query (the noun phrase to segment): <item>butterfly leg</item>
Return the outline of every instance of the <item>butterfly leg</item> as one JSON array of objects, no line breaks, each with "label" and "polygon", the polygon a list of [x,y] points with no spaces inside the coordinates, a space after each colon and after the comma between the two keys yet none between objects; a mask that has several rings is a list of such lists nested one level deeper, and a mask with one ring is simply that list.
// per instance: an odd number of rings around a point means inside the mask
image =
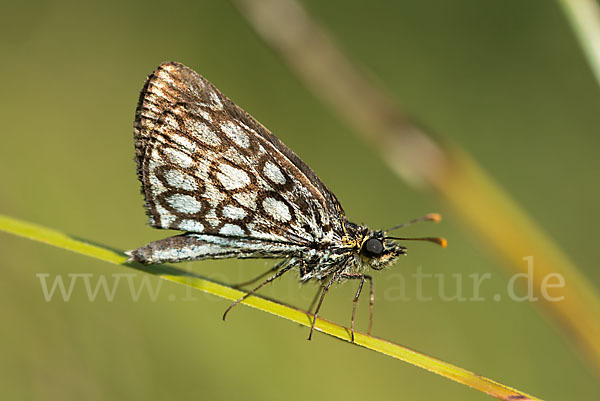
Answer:
[{"label": "butterfly leg", "polygon": [[232,303],[226,310],[223,315],[223,320],[225,320],[228,313],[232,308],[252,295],[261,288],[265,285],[271,282],[285,273],[291,269],[297,264],[296,260],[285,260],[286,263],[278,263],[277,267],[283,266],[283,268],[256,287],[252,290],[243,296]]},{"label": "butterfly leg", "polygon": [[370,312],[368,334],[370,335],[372,327],[373,318],[374,296],[374,290],[372,276],[356,273],[346,273],[341,275],[341,278],[350,279],[359,279],[360,283],[353,301],[353,307],[351,321],[351,334],[352,342],[354,342],[355,315],[360,294],[361,294],[362,290],[365,280],[369,280],[370,288],[370,299],[369,308]]},{"label": "butterfly leg", "polygon": [[373,323],[374,303],[374,285],[373,280],[371,276],[365,275],[365,276],[369,281],[370,290],[369,307],[370,312],[369,317],[368,335],[371,335],[372,327]]},{"label": "butterfly leg", "polygon": [[328,291],[330,287],[338,278],[339,277],[337,273],[334,273],[330,281],[323,287],[322,288],[321,295],[314,314],[312,323],[308,339],[310,341],[315,327],[315,325],[318,315],[320,309],[325,296]]},{"label": "butterfly leg", "polygon": [[282,266],[288,262],[286,259],[275,265],[270,269],[264,272],[250,280],[240,283],[233,285],[234,288],[240,288],[256,282],[261,279],[273,272],[279,270]]},{"label": "butterfly leg", "polygon": [[310,304],[308,310],[307,308],[308,315],[312,315],[312,311],[319,297],[319,296],[322,292],[324,287],[321,284],[318,289],[313,298]]}]

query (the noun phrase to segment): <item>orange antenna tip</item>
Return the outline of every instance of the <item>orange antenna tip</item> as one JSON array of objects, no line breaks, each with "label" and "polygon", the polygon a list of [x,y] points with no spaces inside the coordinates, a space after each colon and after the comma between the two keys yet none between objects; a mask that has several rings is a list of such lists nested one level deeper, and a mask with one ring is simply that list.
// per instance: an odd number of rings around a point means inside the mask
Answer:
[{"label": "orange antenna tip", "polygon": [[393,227],[383,231],[387,232],[391,231],[411,225],[415,223],[426,221],[432,221],[436,223],[440,222],[442,218],[440,214],[436,213],[430,213],[402,224]]},{"label": "orange antenna tip", "polygon": [[442,237],[440,237],[439,240],[439,244],[442,248],[446,248],[448,243],[446,239]]},{"label": "orange antenna tip", "polygon": [[442,219],[442,217],[440,214],[436,213],[431,213],[426,215],[426,219],[435,223],[439,223]]}]

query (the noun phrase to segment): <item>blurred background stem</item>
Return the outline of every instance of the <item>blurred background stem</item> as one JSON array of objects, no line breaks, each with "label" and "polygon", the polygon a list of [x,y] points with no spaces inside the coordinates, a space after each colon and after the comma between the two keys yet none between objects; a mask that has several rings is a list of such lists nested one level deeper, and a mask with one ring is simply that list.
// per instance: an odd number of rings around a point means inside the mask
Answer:
[{"label": "blurred background stem", "polygon": [[[545,234],[493,179],[466,153],[446,139],[442,141],[407,117],[383,90],[367,80],[362,73],[343,53],[326,30],[312,19],[296,0],[236,0],[235,3],[257,33],[278,52],[287,64],[310,89],[368,143],[378,148],[387,164],[400,177],[421,190],[428,191],[444,206],[448,207],[471,234],[496,256],[511,273],[527,273],[528,263],[522,259],[533,255],[534,277],[534,296],[540,298],[537,303],[592,364],[596,372],[600,374],[600,301],[598,295],[556,243]],[[585,1],[562,1],[574,20],[581,21],[574,24],[581,38],[595,73],[600,78],[599,41],[590,41],[590,33],[595,30],[593,16],[585,16]],[[540,292],[543,279],[554,272],[562,275],[566,284],[560,288],[553,288],[553,297],[565,297],[559,302],[548,301]],[[589,0],[588,9],[594,8]]]},{"label": "blurred background stem", "polygon": [[562,6],[588,60],[589,64],[599,85],[600,83],[600,7],[597,0],[560,0],[559,2]]}]

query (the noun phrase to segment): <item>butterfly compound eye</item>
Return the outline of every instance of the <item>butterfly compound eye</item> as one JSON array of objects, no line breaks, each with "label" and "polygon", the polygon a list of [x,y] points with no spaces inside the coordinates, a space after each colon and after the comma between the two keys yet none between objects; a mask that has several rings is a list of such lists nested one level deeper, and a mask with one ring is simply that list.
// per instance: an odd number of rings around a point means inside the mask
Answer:
[{"label": "butterfly compound eye", "polygon": [[362,248],[362,252],[365,256],[372,257],[377,257],[381,255],[383,251],[383,244],[381,240],[373,238],[370,238],[372,239],[368,239],[363,245]]}]

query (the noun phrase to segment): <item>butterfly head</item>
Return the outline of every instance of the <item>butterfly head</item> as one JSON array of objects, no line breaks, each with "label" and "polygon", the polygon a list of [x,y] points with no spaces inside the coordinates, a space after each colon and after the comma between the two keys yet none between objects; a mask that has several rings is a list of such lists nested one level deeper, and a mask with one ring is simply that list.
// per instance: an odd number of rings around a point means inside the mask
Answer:
[{"label": "butterfly head", "polygon": [[438,214],[429,214],[422,217],[384,231],[384,230],[366,232],[360,247],[360,254],[365,262],[372,268],[376,270],[380,270],[392,264],[401,255],[406,255],[406,247],[400,245],[395,241],[408,240],[413,240],[433,242],[445,247],[447,242],[444,238],[438,237],[405,238],[388,236],[387,232],[421,221],[430,221],[439,222],[441,218]]},{"label": "butterfly head", "polygon": [[390,265],[401,255],[406,255],[406,247],[400,245],[394,241],[385,238],[383,231],[375,231],[365,238],[360,250],[360,254],[370,267],[376,270],[380,270]]}]

